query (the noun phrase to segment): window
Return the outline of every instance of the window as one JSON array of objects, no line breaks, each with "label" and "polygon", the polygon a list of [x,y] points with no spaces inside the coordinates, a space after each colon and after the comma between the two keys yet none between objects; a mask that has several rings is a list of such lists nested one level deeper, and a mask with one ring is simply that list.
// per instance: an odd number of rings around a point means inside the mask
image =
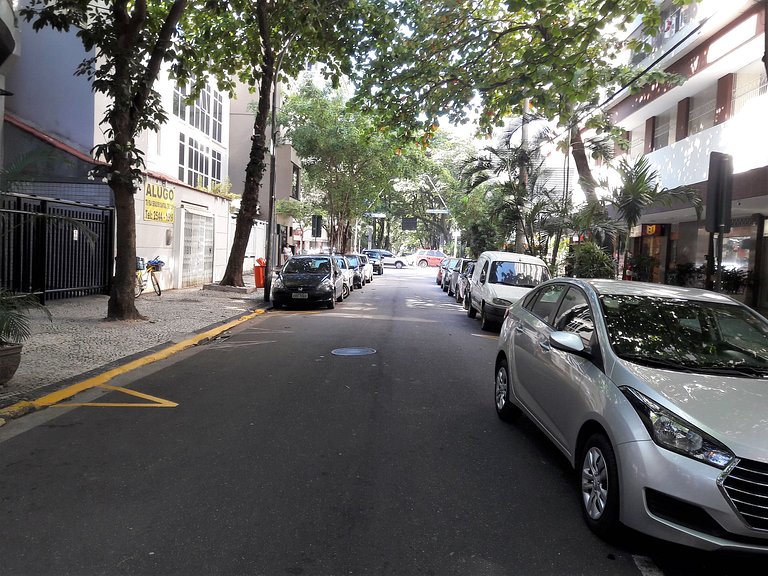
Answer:
[{"label": "window", "polygon": [[577,288],[571,287],[564,298],[557,315],[553,323],[555,330],[570,332],[579,336],[582,340],[585,347],[589,346],[594,332],[594,323],[591,311],[585,295]]},{"label": "window", "polygon": [[187,94],[186,86],[175,86],[173,97],[173,114],[182,120],[187,120],[187,109],[188,107],[185,101]]},{"label": "window", "polygon": [[749,369],[756,369],[761,376],[768,367],[768,325],[745,306],[705,301],[674,299],[648,296],[604,295],[601,300],[609,341],[617,355],[626,360],[657,366],[661,363],[672,369],[716,370],[716,374],[723,375],[723,369],[731,369],[741,377],[750,374]]},{"label": "window", "polygon": [[496,261],[492,264],[489,282],[511,286],[533,287],[544,281],[549,279],[549,273],[547,268],[536,264],[520,262]]},{"label": "window", "polygon": [[716,99],[717,85],[712,86],[693,97],[689,114],[689,136],[703,131],[714,126],[715,119]]},{"label": "window", "polygon": [[764,95],[768,90],[768,80],[762,61],[757,61],[740,70],[736,73],[733,91],[732,102],[732,114],[734,115],[741,111],[746,103],[755,98]]},{"label": "window", "polygon": [[221,93],[214,90],[213,93],[212,129],[211,136],[216,142],[222,142],[223,103],[223,98]]},{"label": "window", "polygon": [[221,178],[222,156],[220,152],[214,150],[211,154],[211,178],[213,181],[218,183],[221,182]]},{"label": "window", "polygon": [[645,142],[644,133],[645,130],[644,125],[631,130],[630,157],[632,158],[636,158],[640,156],[644,153]]},{"label": "window", "polygon": [[173,114],[218,142],[222,142],[223,122],[223,94],[207,85],[201,92],[193,104],[189,105],[185,100],[189,95],[186,85],[174,87],[173,106]]},{"label": "window", "polygon": [[658,150],[665,147],[669,144],[670,122],[670,115],[668,112],[656,117],[653,140],[653,150]]},{"label": "window", "polygon": [[294,164],[292,167],[292,176],[291,193],[291,197],[297,200],[301,199],[299,195],[300,190],[299,183],[300,185],[299,174],[299,168]]},{"label": "window", "polygon": [[179,139],[179,179],[194,187],[208,188],[211,183],[220,183],[222,178],[222,153],[216,150],[212,150],[194,139],[182,133]]},{"label": "window", "polygon": [[537,299],[533,302],[531,312],[537,316],[545,322],[549,323],[550,318],[554,312],[560,297],[566,288],[565,284],[554,284],[541,290]]}]

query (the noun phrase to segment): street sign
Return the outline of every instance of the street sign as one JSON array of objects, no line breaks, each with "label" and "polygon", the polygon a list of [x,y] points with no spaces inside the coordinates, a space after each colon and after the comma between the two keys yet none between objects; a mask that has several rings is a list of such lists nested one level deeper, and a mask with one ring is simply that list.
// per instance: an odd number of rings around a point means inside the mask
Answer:
[{"label": "street sign", "polygon": [[450,214],[450,210],[446,209],[426,209],[425,213],[432,214]]},{"label": "street sign", "polygon": [[373,218],[386,218],[386,214],[384,213],[365,213],[366,216]]}]

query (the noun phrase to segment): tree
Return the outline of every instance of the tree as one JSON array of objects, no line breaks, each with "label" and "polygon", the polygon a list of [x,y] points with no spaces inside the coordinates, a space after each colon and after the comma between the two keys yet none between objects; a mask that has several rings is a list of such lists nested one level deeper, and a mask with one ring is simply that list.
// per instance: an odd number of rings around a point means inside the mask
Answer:
[{"label": "tree", "polygon": [[[621,180],[621,185],[612,190],[608,201],[615,209],[626,226],[625,235],[627,247],[630,230],[637,225],[644,211],[653,204],[660,204],[668,207],[677,204],[693,206],[697,214],[697,219],[701,217],[703,207],[701,199],[695,189],[686,186],[669,189],[660,186],[658,172],[654,170],[646,156],[640,156],[632,163],[625,159],[621,161],[617,169]],[[625,257],[625,266],[628,261]]]},{"label": "tree", "polygon": [[561,206],[562,200],[545,183],[546,170],[540,144],[548,140],[550,133],[545,129],[537,131],[529,144],[526,137],[520,142],[513,141],[523,126],[520,120],[511,123],[495,145],[484,147],[479,154],[465,160],[462,176],[467,192],[482,189],[490,190],[490,220],[496,223],[498,236],[506,241],[515,233],[515,251],[519,253],[527,252],[537,256],[548,251],[542,238],[548,236],[556,217],[562,210]]},{"label": "tree", "polygon": [[142,176],[143,154],[136,146],[136,137],[142,130],[151,129],[165,121],[166,117],[153,86],[163,62],[174,56],[173,41],[182,21],[189,0],[170,0],[149,3],[145,0],[111,0],[105,3],[93,3],[86,0],[29,0],[29,4],[18,12],[23,18],[33,23],[34,30],[38,31],[46,27],[66,32],[75,27],[87,55],[75,73],[89,77],[93,90],[107,96],[107,107],[102,123],[107,141],[94,147],[95,157],[105,160],[103,175],[114,194],[116,207],[116,254],[115,273],[108,305],[107,319],[118,320],[141,318],[134,302],[135,265],[136,259],[134,196],[137,182]]},{"label": "tree", "polygon": [[353,229],[383,194],[391,188],[391,181],[401,175],[408,160],[396,154],[397,142],[385,131],[377,130],[369,115],[351,110],[346,105],[347,100],[341,92],[315,86],[310,82],[304,82],[296,93],[285,101],[280,117],[286,128],[286,134],[303,161],[305,187],[320,194],[319,205],[328,217],[331,245],[341,252],[349,251]]},{"label": "tree", "polygon": [[[387,43],[391,24],[385,13],[379,13],[375,2],[332,0],[319,4],[305,0],[232,0],[209,4],[207,9],[194,14],[198,34],[191,39],[193,45],[205,39],[207,59],[187,59],[176,69],[179,79],[197,83],[213,73],[219,81],[219,87],[232,89],[238,80],[259,91],[249,157],[245,172],[245,182],[240,210],[237,215],[233,244],[221,285],[243,286],[243,262],[250,232],[259,209],[258,196],[266,166],[265,160],[272,138],[267,137],[274,92],[278,83],[288,78],[295,78],[309,64],[322,64],[322,73],[336,85],[342,76],[349,73],[362,38],[368,36]],[[278,135],[275,125],[272,136]]]},{"label": "tree", "polygon": [[432,138],[442,114],[457,123],[465,123],[474,115],[486,133],[508,116],[522,116],[524,100],[529,100],[542,117],[558,123],[566,136],[588,200],[596,203],[595,180],[591,173],[581,128],[590,126],[602,132],[611,125],[605,118],[593,115],[600,105],[601,95],[626,84],[639,88],[642,83],[670,80],[670,76],[660,71],[650,71],[638,78],[628,66],[617,64],[622,49],[644,47],[638,40],[624,41],[626,27],[640,14],[646,31],[655,31],[660,24],[659,5],[653,0],[597,0],[590,2],[575,2],[563,0],[523,0],[511,3],[504,0],[475,0],[468,9],[466,3],[448,3],[441,0],[426,0],[422,2],[393,3],[401,34],[400,42],[370,46],[368,60],[361,62],[360,85],[357,100],[361,106],[379,111],[384,121],[400,127],[403,137],[418,137],[425,146]]}]

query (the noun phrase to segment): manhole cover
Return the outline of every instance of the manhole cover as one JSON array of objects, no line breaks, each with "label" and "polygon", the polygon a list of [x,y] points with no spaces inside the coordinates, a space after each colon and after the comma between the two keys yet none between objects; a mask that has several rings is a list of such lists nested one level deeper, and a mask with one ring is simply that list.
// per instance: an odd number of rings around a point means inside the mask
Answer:
[{"label": "manhole cover", "polygon": [[359,356],[375,354],[377,350],[370,348],[340,348],[331,351],[332,355],[343,356]]}]

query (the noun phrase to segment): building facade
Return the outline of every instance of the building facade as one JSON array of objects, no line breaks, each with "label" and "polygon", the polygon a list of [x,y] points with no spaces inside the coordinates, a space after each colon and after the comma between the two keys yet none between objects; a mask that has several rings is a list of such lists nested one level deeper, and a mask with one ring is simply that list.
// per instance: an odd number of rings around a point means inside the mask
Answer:
[{"label": "building facade", "polygon": [[[678,86],[650,86],[636,94],[622,93],[611,101],[608,111],[615,122],[626,130],[631,143],[630,156],[646,155],[659,175],[662,188],[688,186],[696,189],[706,204],[711,152],[729,154],[733,160],[731,215],[723,241],[722,266],[722,289],[764,313],[768,310],[768,240],[765,223],[768,207],[768,82],[762,58],[765,52],[765,7],[750,0],[727,2],[708,0],[681,7],[663,2],[663,24],[656,38],[645,38],[654,48],[652,54],[634,56],[633,63],[640,69],[657,67],[679,75],[685,80]],[[706,280],[705,266],[713,253],[704,219],[698,220],[692,207],[679,206],[673,209],[657,207],[647,211],[633,234],[633,252],[650,261],[652,281],[703,286]]]},{"label": "building facade", "polygon": [[[164,289],[197,286],[219,280],[225,269],[231,242],[231,201],[219,193],[227,190],[230,137],[229,97],[208,85],[192,104],[187,101],[185,87],[174,84],[164,69],[155,84],[169,121],[156,131],[147,131],[138,136],[137,145],[145,154],[145,172],[136,194],[136,234],[137,256],[147,259],[159,256],[166,264],[162,272],[161,284]],[[2,147],[5,167],[31,155],[49,158],[43,162],[56,163],[50,170],[40,171],[24,189],[24,193],[71,202],[115,207],[109,186],[93,180],[92,169],[98,165],[91,153],[93,147],[105,141],[103,119],[108,103],[103,94],[94,93],[87,78],[74,75],[78,66],[88,55],[74,33],[62,33],[46,29],[34,33],[29,23],[18,22],[16,50],[2,68],[6,89],[13,94],[5,98]],[[107,255],[107,266],[112,267],[113,255]]]}]

